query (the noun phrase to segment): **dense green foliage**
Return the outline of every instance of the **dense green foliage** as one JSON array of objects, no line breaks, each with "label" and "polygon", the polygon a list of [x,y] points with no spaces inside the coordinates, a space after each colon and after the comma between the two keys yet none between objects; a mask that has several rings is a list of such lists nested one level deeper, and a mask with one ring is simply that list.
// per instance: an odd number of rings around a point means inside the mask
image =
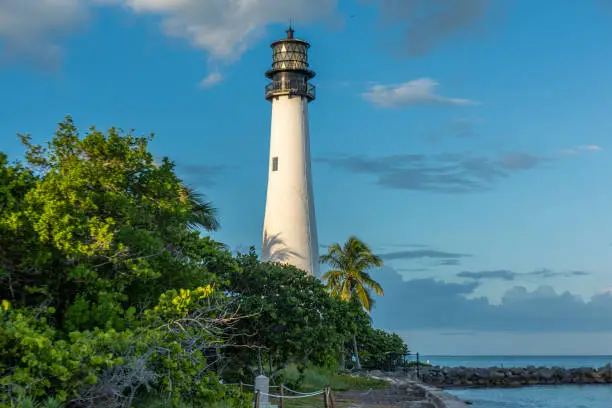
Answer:
[{"label": "dense green foliage", "polygon": [[142,406],[153,398],[170,406],[211,404],[218,400],[236,406],[248,406],[248,395],[238,395],[236,388],[223,386],[218,378],[252,381],[253,373],[282,373],[287,363],[302,370],[309,364],[334,370],[356,332],[371,357],[398,346],[382,334],[372,330],[370,318],[359,305],[329,296],[322,282],[293,267],[260,262],[254,252],[233,256],[223,245],[203,235],[201,231],[219,228],[214,208],[181,182],[170,159],[156,161],[147,146],[152,137],[136,137],[111,128],[106,134],[93,128],[82,138],[70,118],[66,118],[46,147],[33,144],[28,136],[20,136],[27,151],[25,162],[11,162],[0,151],[0,408],[46,402],[48,406],[96,406],[115,407]]},{"label": "dense green foliage", "polygon": [[322,283],[317,279],[292,266],[260,262],[252,248],[249,253],[237,257],[239,268],[222,275],[226,283],[222,285],[229,297],[233,299],[243,315],[256,315],[257,319],[240,319],[232,329],[234,343],[250,347],[232,351],[241,354],[241,358],[233,362],[244,366],[253,366],[251,373],[266,373],[263,368],[271,365],[275,371],[291,361],[304,365],[309,362],[318,365],[333,366],[337,365],[337,357],[345,337],[350,335],[351,326],[348,320],[350,316],[348,308],[328,295]]},{"label": "dense green foliage", "polygon": [[358,334],[357,339],[359,343],[361,364],[364,369],[382,369],[388,367],[399,366],[403,361],[404,355],[408,354],[408,348],[400,336],[394,333],[389,333],[382,330],[369,327]]}]

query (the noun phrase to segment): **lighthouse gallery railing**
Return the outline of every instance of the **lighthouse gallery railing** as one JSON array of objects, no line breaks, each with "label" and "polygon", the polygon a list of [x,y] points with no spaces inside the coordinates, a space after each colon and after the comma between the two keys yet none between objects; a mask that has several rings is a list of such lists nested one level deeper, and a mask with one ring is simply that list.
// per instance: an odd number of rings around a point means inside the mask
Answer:
[{"label": "lighthouse gallery railing", "polygon": [[265,88],[266,98],[270,98],[277,93],[281,94],[286,93],[292,95],[303,95],[311,99],[315,99],[315,86],[311,84],[298,80],[288,80],[284,81],[274,81],[268,84]]}]

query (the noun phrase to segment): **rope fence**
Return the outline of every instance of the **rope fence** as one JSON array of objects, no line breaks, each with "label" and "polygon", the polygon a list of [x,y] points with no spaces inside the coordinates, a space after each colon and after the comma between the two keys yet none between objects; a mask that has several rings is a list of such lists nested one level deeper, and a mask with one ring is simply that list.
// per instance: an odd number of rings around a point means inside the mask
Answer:
[{"label": "rope fence", "polygon": [[333,392],[329,385],[324,388],[325,389],[309,392],[302,392],[293,390],[283,385],[275,386],[269,386],[270,389],[278,389],[278,392],[271,392],[267,393],[256,389],[254,384],[236,383],[231,384],[224,384],[230,386],[240,386],[241,393],[245,388],[254,388],[254,393],[253,404],[254,408],[267,408],[271,406],[277,406],[281,408],[285,408],[285,401],[305,399],[318,399],[324,408],[335,408],[335,400]]}]

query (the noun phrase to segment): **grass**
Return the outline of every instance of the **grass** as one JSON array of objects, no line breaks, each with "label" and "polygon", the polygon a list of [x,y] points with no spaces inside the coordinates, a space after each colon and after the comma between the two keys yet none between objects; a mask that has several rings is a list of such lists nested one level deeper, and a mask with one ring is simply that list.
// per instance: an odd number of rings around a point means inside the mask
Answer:
[{"label": "grass", "polygon": [[337,374],[331,370],[319,367],[309,367],[305,369],[303,373],[300,373],[295,366],[289,366],[282,371],[282,382],[286,384],[298,384],[299,391],[306,392],[320,390],[329,385],[334,391],[360,390],[364,390],[386,388],[388,385],[387,381],[363,377],[357,377],[344,374]]}]

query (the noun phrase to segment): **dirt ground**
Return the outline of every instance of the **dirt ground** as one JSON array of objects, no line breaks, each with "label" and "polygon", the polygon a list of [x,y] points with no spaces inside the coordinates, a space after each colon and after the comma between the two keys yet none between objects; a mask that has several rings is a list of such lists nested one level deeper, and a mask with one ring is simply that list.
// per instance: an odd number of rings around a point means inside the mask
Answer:
[{"label": "dirt ground", "polygon": [[385,389],[365,391],[355,391],[339,392],[335,394],[335,404],[336,408],[389,408],[393,407],[414,408],[433,408],[433,405],[425,400],[425,394],[422,390],[410,384],[394,384]]}]

